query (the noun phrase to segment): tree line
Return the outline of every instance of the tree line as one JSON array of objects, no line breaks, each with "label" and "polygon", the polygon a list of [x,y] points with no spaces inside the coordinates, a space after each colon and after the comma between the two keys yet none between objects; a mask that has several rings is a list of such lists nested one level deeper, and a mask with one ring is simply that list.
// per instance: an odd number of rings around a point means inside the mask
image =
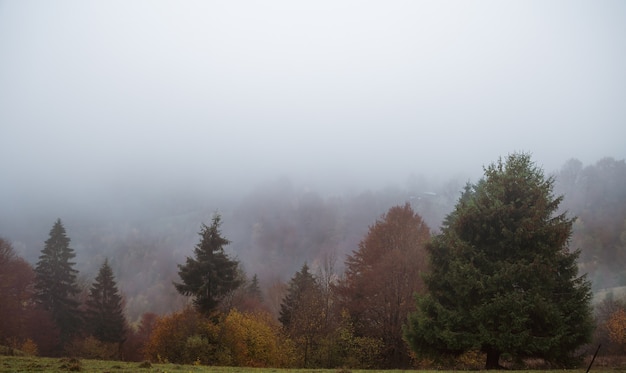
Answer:
[{"label": "tree line", "polygon": [[120,356],[113,345],[120,346],[126,339],[127,326],[124,314],[122,297],[118,290],[112,270],[107,259],[103,262],[95,279],[89,288],[87,294],[82,294],[77,282],[77,271],[72,260],[76,255],[70,244],[70,240],[62,223],[59,218],[53,225],[34,269],[16,255],[10,243],[0,239],[1,275],[4,284],[2,296],[2,326],[0,330],[3,343],[17,349],[25,349],[32,353],[45,355],[82,354],[89,344],[96,345],[95,349],[108,350],[109,357]]},{"label": "tree line", "polygon": [[[595,337],[608,339],[619,347],[624,308],[618,300],[605,307],[610,310],[594,319],[591,307],[591,281],[578,273],[580,251],[570,248],[575,219],[561,211],[564,196],[555,196],[555,177],[546,177],[527,155],[515,153],[485,168],[485,175],[477,184],[468,184],[438,233],[434,233],[409,203],[391,207],[371,227],[343,264],[345,271],[336,274],[336,257],[330,254],[313,266],[305,261],[287,284],[279,283],[262,293],[257,276],[248,277],[239,261],[224,253],[229,242],[220,231],[221,215],[215,215],[210,225],[202,225],[200,239],[191,257],[178,266],[179,279],[172,286],[192,301],[188,307],[166,315],[144,314],[136,325],[129,326],[123,318],[123,298],[118,291],[107,260],[86,294],[75,286],[74,256],[61,221],[56,221],[34,270],[12,252],[11,244],[2,240],[3,258],[0,275],[13,282],[2,288],[2,299],[11,299],[0,311],[12,321],[1,325],[1,343],[23,349],[37,349],[40,354],[78,354],[102,357],[219,365],[392,368],[448,366],[497,368],[521,366],[526,358],[539,358],[555,367],[576,364],[580,347],[591,341],[596,323]],[[267,304],[269,296],[281,299],[278,314],[272,313]]]}]

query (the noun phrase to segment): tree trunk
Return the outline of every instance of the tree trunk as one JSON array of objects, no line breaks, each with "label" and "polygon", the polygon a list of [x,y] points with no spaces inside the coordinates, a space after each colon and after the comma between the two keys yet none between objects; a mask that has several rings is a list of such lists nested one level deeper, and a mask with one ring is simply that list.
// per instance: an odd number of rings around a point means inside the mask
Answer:
[{"label": "tree trunk", "polygon": [[501,367],[499,364],[499,360],[501,353],[502,352],[492,349],[488,349],[487,352],[487,357],[485,367],[486,370],[500,369]]}]

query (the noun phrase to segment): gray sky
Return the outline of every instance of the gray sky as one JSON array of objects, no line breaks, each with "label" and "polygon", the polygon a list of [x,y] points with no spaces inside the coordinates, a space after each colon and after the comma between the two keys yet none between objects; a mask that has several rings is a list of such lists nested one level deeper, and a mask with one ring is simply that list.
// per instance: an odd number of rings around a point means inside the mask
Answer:
[{"label": "gray sky", "polygon": [[79,194],[117,184],[153,188],[200,184],[229,189],[288,174],[320,184],[369,183],[373,186],[404,182],[411,173],[446,177],[461,174],[478,178],[483,166],[512,151],[528,151],[549,172],[573,157],[590,164],[605,156],[626,158],[626,1],[226,1],[56,1],[0,0],[0,169],[0,201],[40,198],[50,190]]}]

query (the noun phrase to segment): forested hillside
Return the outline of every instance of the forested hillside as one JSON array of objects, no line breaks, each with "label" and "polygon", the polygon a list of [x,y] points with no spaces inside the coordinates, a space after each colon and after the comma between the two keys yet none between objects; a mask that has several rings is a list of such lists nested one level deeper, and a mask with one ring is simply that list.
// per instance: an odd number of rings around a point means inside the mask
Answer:
[{"label": "forested hillside", "polygon": [[[92,280],[104,258],[108,258],[124,296],[129,319],[136,322],[143,312],[167,313],[180,308],[185,302],[170,284],[177,279],[176,266],[192,251],[202,222],[208,222],[214,212],[219,211],[224,218],[223,231],[232,243],[226,249],[239,260],[249,275],[257,274],[264,291],[277,282],[285,282],[307,260],[315,269],[327,254],[335,255],[339,267],[379,216],[392,206],[409,202],[433,231],[437,231],[445,215],[451,211],[467,180],[451,180],[436,185],[422,177],[412,177],[405,185],[376,190],[366,190],[332,194],[322,194],[286,179],[282,179],[259,186],[238,201],[228,198],[222,206],[211,193],[192,195],[164,194],[161,199],[153,195],[143,200],[130,201],[121,196],[115,204],[118,212],[108,204],[102,206],[103,215],[99,217],[99,209],[94,206],[62,216],[77,254],[76,260],[80,280],[85,284]],[[607,158],[586,166],[574,158],[553,173],[556,178],[555,193],[565,195],[561,208],[577,218],[570,247],[582,249],[580,261],[581,271],[589,274],[595,290],[626,285],[626,166],[623,160]],[[31,218],[18,216],[1,235],[12,242],[19,255],[34,264],[41,249],[50,223],[37,216]]]},{"label": "forested hillside", "polygon": [[[281,179],[257,187],[240,199],[231,198],[221,201],[210,193],[190,195],[170,194],[160,197],[153,195],[140,200],[121,199],[102,208],[102,213],[92,204],[86,209],[78,209],[61,217],[75,254],[73,261],[78,272],[79,300],[84,303],[90,295],[90,287],[104,262],[112,270],[132,334],[126,347],[145,343],[158,315],[166,316],[168,322],[196,317],[183,310],[191,301],[177,292],[172,283],[180,281],[178,265],[193,253],[202,223],[208,223],[217,212],[223,218],[222,233],[231,242],[223,249],[240,264],[241,278],[248,290],[234,294],[228,302],[240,310],[264,309],[274,321],[246,319],[246,315],[234,314],[224,321],[233,327],[239,322],[262,326],[277,322],[294,274],[300,273],[304,263],[316,279],[326,278],[326,292],[331,291],[329,286],[346,281],[345,274],[356,269],[348,267],[375,225],[384,223],[393,216],[391,208],[403,205],[416,213],[432,233],[438,233],[444,219],[458,201],[467,180],[452,180],[437,184],[415,176],[402,186],[338,193],[321,193],[286,179]],[[580,248],[579,269],[587,274],[594,291],[626,285],[626,165],[624,161],[606,158],[588,166],[573,158],[554,173],[556,195],[565,195],[559,210],[578,217],[573,226],[570,249]],[[0,275],[4,280],[23,285],[20,297],[29,297],[29,281],[52,222],[41,221],[38,216],[22,216],[18,217],[0,233],[7,244],[13,247]],[[385,366],[407,365],[406,356],[385,355],[385,346],[377,344],[388,335],[384,330],[376,332],[340,318],[327,325],[322,338],[320,329],[311,338],[323,346],[335,346],[341,338],[366,338],[351,340],[365,350],[370,349],[387,358]],[[23,320],[25,333],[33,327],[46,327],[51,321],[36,314],[31,321]],[[16,304],[0,309],[2,320],[8,320],[20,307]],[[330,364],[340,358],[316,356],[316,365]],[[1,338],[19,332],[7,325]],[[12,289],[2,288],[2,296],[8,297]],[[402,324],[394,324],[394,332],[397,336]],[[360,365],[375,364],[362,357]],[[328,334],[330,330],[349,334]],[[399,344],[402,340],[393,340],[389,344]],[[277,349],[294,347],[278,345]]]},{"label": "forested hillside", "polygon": [[[67,216],[62,216],[77,254],[76,260],[80,281],[85,284],[92,280],[104,258],[108,258],[125,298],[129,319],[136,322],[144,311],[162,314],[179,309],[184,303],[171,284],[177,279],[176,263],[181,263],[193,250],[202,222],[208,222],[217,210],[223,217],[223,231],[232,243],[225,249],[239,259],[248,275],[257,274],[264,291],[278,282],[285,282],[306,261],[316,268],[325,255],[332,254],[337,258],[337,265],[342,267],[344,258],[355,249],[370,225],[391,206],[408,202],[420,213],[431,228],[436,229],[455,202],[465,180],[451,180],[442,185],[430,183],[423,178],[413,177],[406,185],[378,190],[366,190],[333,194],[322,194],[284,178],[257,187],[240,199],[223,198],[208,191],[204,194],[163,194],[160,199],[153,195],[132,200],[122,196],[115,200],[102,203],[102,216],[98,215],[100,210],[91,203],[86,209],[76,205]],[[36,262],[50,225],[35,212],[30,220],[26,217],[6,221],[7,232],[0,232],[4,237],[12,242],[18,253],[32,263]]]},{"label": "forested hillside", "polygon": [[567,162],[556,175],[556,192],[565,196],[562,208],[578,218],[575,223],[570,247],[582,249],[582,253],[579,264],[582,272],[589,275],[595,290],[626,285],[626,163],[622,160],[616,160],[612,158],[604,158],[591,165],[583,165],[580,161],[573,159]]}]

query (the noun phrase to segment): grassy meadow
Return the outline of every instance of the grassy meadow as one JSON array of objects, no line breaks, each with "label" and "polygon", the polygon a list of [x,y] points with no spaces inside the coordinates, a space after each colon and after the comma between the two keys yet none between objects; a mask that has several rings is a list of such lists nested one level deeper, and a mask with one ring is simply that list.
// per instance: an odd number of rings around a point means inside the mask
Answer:
[{"label": "grassy meadow", "polygon": [[[364,370],[318,369],[288,369],[266,368],[232,367],[217,367],[194,365],[162,364],[152,364],[136,362],[127,362],[81,359],[13,356],[0,356],[0,373],[17,372],[40,372],[44,373],[71,372],[124,373],[136,372],[141,373],[193,373],[268,373],[272,372],[281,373],[296,372],[300,373],[317,372],[321,373],[326,372],[332,373],[345,372],[373,372]],[[391,373],[399,371],[389,371]]]},{"label": "grassy meadow", "polygon": [[[218,367],[169,364],[153,364],[134,362],[127,362],[81,359],[32,357],[18,356],[0,356],[0,373],[29,372],[39,372],[48,373],[77,371],[75,372],[122,373],[138,372],[153,373],[180,372],[201,373],[205,372],[226,373],[268,373],[272,372],[281,373],[289,373],[293,372],[302,373],[341,373],[374,372],[369,370],[315,369],[288,369],[233,367]],[[626,372],[626,369],[592,368],[591,372]],[[546,372],[541,370],[532,370],[528,371],[517,371],[521,373],[531,373]],[[561,371],[565,372],[584,373],[584,369]],[[409,372],[410,371],[390,370],[387,373]],[[444,371],[431,371],[439,373],[444,373]],[[430,371],[418,371],[425,373]]]}]

